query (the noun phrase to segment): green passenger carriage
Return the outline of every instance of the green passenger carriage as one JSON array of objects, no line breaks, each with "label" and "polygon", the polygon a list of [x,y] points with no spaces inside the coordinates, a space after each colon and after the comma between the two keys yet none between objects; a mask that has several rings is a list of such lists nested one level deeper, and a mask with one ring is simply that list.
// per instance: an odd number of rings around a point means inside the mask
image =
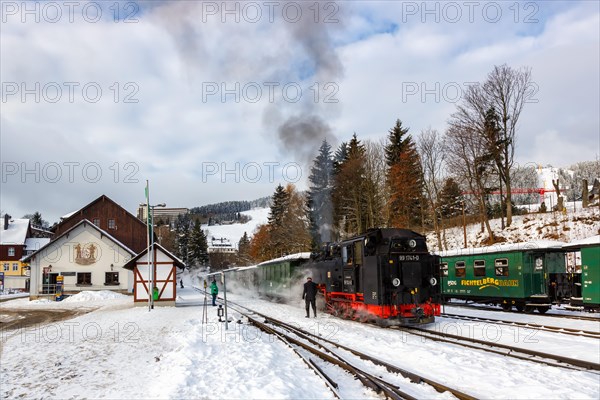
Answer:
[{"label": "green passenger carriage", "polygon": [[589,238],[570,243],[564,247],[568,251],[580,251],[581,257],[581,297],[572,298],[571,306],[582,306],[586,309],[593,311],[600,311],[600,234]]},{"label": "green passenger carriage", "polygon": [[453,299],[460,299],[474,302],[501,305],[503,309],[508,311],[514,307],[520,311],[532,311],[536,309],[542,314],[551,308],[551,300],[548,288],[549,274],[561,273],[566,270],[564,243],[551,241],[533,241],[528,243],[502,244],[487,247],[452,250],[440,253],[441,265],[442,292],[446,300]]},{"label": "green passenger carriage", "polygon": [[258,292],[262,295],[273,297],[288,297],[291,293],[291,285],[299,278],[301,273],[307,269],[303,267],[310,258],[311,252],[305,252],[301,253],[297,253],[264,262],[258,265],[256,272],[258,275]]}]

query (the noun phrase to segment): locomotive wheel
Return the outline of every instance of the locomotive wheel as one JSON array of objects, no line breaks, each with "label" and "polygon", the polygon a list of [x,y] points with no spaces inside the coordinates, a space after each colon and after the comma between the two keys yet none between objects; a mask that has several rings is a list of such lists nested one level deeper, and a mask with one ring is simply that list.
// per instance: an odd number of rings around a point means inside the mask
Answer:
[{"label": "locomotive wheel", "polygon": [[351,306],[346,306],[344,312],[344,318],[354,320],[355,318],[355,313]]},{"label": "locomotive wheel", "polygon": [[502,303],[502,307],[503,311],[511,311],[512,307],[509,303]]},{"label": "locomotive wheel", "polygon": [[540,314],[545,314],[549,309],[549,307],[538,307],[538,310]]}]

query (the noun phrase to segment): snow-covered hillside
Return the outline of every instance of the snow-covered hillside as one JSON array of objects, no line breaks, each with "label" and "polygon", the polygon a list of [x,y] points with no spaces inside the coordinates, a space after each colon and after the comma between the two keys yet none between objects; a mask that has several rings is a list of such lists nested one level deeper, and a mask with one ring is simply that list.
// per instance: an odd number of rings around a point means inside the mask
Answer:
[{"label": "snow-covered hillside", "polygon": [[[500,218],[489,222],[495,235],[501,237],[508,243],[514,243],[545,239],[569,242],[600,234],[600,211],[597,207],[582,209],[580,204],[575,204],[575,212],[572,203],[567,203],[567,212],[563,214],[558,212],[534,213],[514,217],[511,226],[502,230]],[[464,245],[463,226],[446,229],[445,236],[448,250],[467,247],[480,247],[487,238],[487,232],[482,232],[480,224],[467,225],[467,246]],[[439,248],[435,233],[431,232],[427,234],[427,242],[431,251],[445,250]]]},{"label": "snow-covered hillside", "polygon": [[245,231],[249,237],[251,237],[258,225],[267,223],[268,216],[270,209],[268,208],[258,208],[240,213],[249,216],[251,219],[247,222],[243,224],[211,225],[212,226],[202,225],[202,229],[206,232],[209,239],[213,237],[218,239],[222,238],[226,239],[237,249],[239,241]]},{"label": "snow-covered hillside", "polygon": [[[533,212],[529,214],[520,216],[514,216],[512,225],[502,231],[500,218],[489,222],[495,234],[501,237],[508,243],[526,242],[545,239],[569,242],[600,234],[600,211],[597,207],[582,209],[581,203],[566,203],[567,213],[550,212],[543,214]],[[237,249],[239,241],[245,231],[250,238],[258,225],[267,223],[269,208],[259,208],[241,213],[251,217],[251,220],[243,224],[218,225],[208,226],[203,224],[202,228],[207,231],[209,237],[222,238],[228,239]],[[467,247],[480,247],[487,238],[487,233],[481,231],[480,224],[467,225]],[[448,249],[464,248],[463,226],[446,229],[445,240]],[[428,232],[427,239],[429,248],[433,251],[446,250],[439,248],[436,237],[434,232]]]}]

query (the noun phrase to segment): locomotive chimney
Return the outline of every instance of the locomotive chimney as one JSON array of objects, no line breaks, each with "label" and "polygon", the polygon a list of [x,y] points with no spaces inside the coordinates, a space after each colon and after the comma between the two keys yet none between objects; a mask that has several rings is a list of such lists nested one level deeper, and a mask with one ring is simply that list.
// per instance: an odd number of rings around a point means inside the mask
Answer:
[{"label": "locomotive chimney", "polygon": [[7,230],[9,225],[9,221],[11,217],[11,216],[6,213],[5,212],[4,219],[4,230]]}]

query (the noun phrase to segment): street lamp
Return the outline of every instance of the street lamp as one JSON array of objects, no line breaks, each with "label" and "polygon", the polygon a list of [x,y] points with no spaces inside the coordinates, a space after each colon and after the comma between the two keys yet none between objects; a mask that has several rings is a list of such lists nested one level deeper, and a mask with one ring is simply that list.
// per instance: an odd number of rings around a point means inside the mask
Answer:
[{"label": "street lamp", "polygon": [[[149,260],[148,264],[149,268],[148,284],[149,306],[149,310],[154,308],[153,307],[154,298],[153,298],[155,275],[154,245],[154,234],[153,230],[154,224],[154,208],[159,207],[166,207],[166,203],[161,203],[154,205],[150,205],[146,203],[140,203],[140,207],[146,207],[147,211],[148,238],[149,246],[149,250],[148,254]],[[150,212],[148,214],[148,208]]]}]

